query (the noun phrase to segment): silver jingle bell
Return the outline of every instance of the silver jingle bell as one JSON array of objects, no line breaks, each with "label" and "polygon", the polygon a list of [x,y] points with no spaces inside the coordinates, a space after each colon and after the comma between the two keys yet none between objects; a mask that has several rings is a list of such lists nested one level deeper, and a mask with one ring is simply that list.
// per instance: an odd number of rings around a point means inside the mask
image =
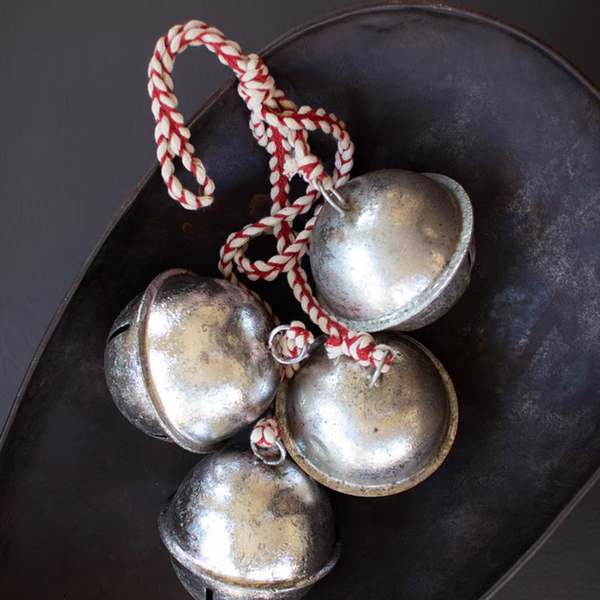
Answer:
[{"label": "silver jingle bell", "polygon": [[431,173],[421,174],[403,170],[380,170],[354,178],[340,188],[335,196],[324,192],[329,199],[318,216],[311,237],[310,263],[317,286],[317,295],[323,307],[352,330],[373,332],[388,329],[410,331],[429,324],[447,312],[459,299],[468,285],[475,252],[473,236],[473,212],[469,197],[458,183],[445,176]]},{"label": "silver jingle bell", "polygon": [[379,378],[374,386],[370,387],[372,373],[349,358],[328,359],[324,343],[326,338],[322,336],[315,341],[308,358],[293,378],[281,384],[276,401],[277,414],[285,447],[301,468],[322,484],[337,491],[358,496],[384,496],[404,491],[416,485],[432,474],[445,459],[455,438],[458,421],[458,406],[455,392],[449,376],[436,357],[418,342],[404,335],[387,333],[374,336],[376,343],[388,345],[395,355],[390,370]]},{"label": "silver jingle bell", "polygon": [[172,556],[175,570],[182,583],[196,600],[296,600],[303,597],[314,583],[323,577],[333,568],[339,556],[339,547],[336,543],[331,505],[325,490],[287,458],[279,466],[269,466],[249,451],[228,447],[203,459],[187,477],[159,517],[159,528],[162,539]]},{"label": "silver jingle bell", "polygon": [[154,279],[144,293],[130,303],[118,317],[110,332],[105,352],[105,372],[108,385],[116,405],[127,419],[147,434],[176,443],[190,451],[198,453],[209,452],[219,447],[223,441],[259,417],[272,401],[281,377],[280,368],[268,349],[269,334],[274,325],[270,316],[258,300],[239,287],[224,280],[198,276],[188,271],[176,269],[164,272]]}]

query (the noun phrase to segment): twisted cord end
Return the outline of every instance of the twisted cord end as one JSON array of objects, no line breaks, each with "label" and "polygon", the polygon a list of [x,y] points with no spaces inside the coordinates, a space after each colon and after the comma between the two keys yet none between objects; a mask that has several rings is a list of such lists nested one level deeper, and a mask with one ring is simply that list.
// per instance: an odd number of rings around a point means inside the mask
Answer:
[{"label": "twisted cord end", "polygon": [[340,335],[338,331],[331,334],[326,343],[326,350],[329,358],[332,359],[342,356],[346,356],[358,362],[361,366],[368,367],[372,367],[380,374],[385,374],[390,370],[390,366],[394,356],[391,348],[384,344],[377,345],[370,334],[363,332],[349,332],[345,335]]}]

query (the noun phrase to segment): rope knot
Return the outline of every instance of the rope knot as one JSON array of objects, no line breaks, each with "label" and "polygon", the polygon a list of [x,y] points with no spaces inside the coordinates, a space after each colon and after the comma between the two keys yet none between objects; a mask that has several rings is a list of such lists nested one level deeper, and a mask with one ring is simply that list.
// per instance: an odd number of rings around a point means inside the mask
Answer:
[{"label": "rope knot", "polygon": [[282,437],[280,427],[276,418],[272,417],[267,417],[258,421],[252,431],[250,437],[250,445],[253,452],[257,457],[268,465],[276,466],[282,464],[286,457],[286,451],[282,441]]},{"label": "rope knot", "polygon": [[386,360],[381,370],[381,374],[389,371],[391,362],[393,358],[393,354],[388,346],[381,344],[377,345],[370,334],[363,332],[359,333],[351,331],[342,336],[337,331],[328,338],[326,345],[328,357],[332,359],[341,356],[348,356],[364,367],[372,367],[377,368],[386,356]]},{"label": "rope knot", "polygon": [[259,419],[252,431],[250,438],[253,443],[260,448],[269,449],[277,441],[281,441],[281,431],[277,419],[271,417]]},{"label": "rope knot", "polygon": [[285,157],[284,162],[283,171],[286,176],[290,179],[298,173],[299,167],[298,161],[296,160],[295,153],[292,151]]},{"label": "rope knot", "polygon": [[[267,67],[262,60],[257,54],[251,54],[247,56],[242,72],[238,74],[239,83],[238,88],[238,92],[243,99],[250,110],[254,112],[262,112],[267,108],[273,109],[278,107],[278,103],[275,99],[276,90],[274,78],[270,75]],[[240,61],[240,67],[244,61]]]},{"label": "rope knot", "polygon": [[292,321],[290,329],[286,333],[284,337],[288,347],[295,357],[299,355],[303,348],[306,346],[310,347],[314,341],[314,336],[305,326],[302,322],[295,320],[297,321]]},{"label": "rope knot", "polygon": [[292,321],[289,329],[279,336],[278,341],[279,350],[284,357],[290,359],[298,358],[302,354],[306,347],[310,347],[314,341],[314,336],[305,326],[301,321]]}]

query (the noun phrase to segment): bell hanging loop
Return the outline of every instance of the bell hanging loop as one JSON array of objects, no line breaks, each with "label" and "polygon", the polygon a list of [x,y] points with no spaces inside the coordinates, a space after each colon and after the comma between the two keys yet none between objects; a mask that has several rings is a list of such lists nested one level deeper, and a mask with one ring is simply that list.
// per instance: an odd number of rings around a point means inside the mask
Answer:
[{"label": "bell hanging loop", "polygon": [[381,360],[377,366],[372,376],[368,385],[368,388],[371,389],[375,386],[387,362],[392,355],[392,351],[388,349],[384,354]]},{"label": "bell hanging loop", "polygon": [[309,347],[309,343],[307,341],[303,346],[299,355],[296,357],[287,358],[276,351],[275,340],[279,334],[284,333],[284,334],[291,329],[291,325],[284,324],[277,327],[272,330],[269,337],[268,344],[269,348],[274,359],[281,364],[286,365],[292,365],[301,362],[307,355]]},{"label": "bell hanging loop", "polygon": [[249,444],[254,455],[266,464],[270,466],[277,466],[282,464],[288,455],[282,442],[278,440],[273,441],[271,448],[276,447],[277,453],[270,454],[268,449],[258,446],[252,439]]},{"label": "bell hanging loop", "polygon": [[340,194],[338,190],[332,187],[328,189],[325,188],[321,180],[317,180],[315,185],[321,195],[339,214],[344,215],[348,208],[348,204],[345,198]]}]

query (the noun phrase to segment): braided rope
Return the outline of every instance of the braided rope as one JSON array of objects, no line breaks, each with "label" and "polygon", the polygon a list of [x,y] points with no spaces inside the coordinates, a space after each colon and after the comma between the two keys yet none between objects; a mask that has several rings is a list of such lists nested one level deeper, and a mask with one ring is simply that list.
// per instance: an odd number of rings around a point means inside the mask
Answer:
[{"label": "braided rope", "polygon": [[[177,104],[171,75],[176,56],[191,46],[204,46],[224,64],[230,67],[238,78],[238,92],[250,110],[250,128],[255,139],[271,156],[269,163],[272,207],[269,215],[229,236],[220,252],[219,269],[225,278],[240,285],[233,266],[251,280],[264,279],[271,281],[284,272],[295,296],[312,321],[328,334],[327,349],[330,357],[346,355],[363,365],[377,367],[383,359],[388,346],[376,345],[369,333],[351,332],[320,307],[310,287],[301,261],[308,248],[316,217],[322,205],[317,206],[301,232],[292,231],[292,223],[296,217],[311,210],[319,197],[317,183],[327,190],[343,184],[348,180],[353,161],[353,145],[343,123],[320,107],[316,110],[308,106],[298,107],[278,89],[266,66],[257,54],[243,55],[238,44],[229,40],[218,30],[200,21],[192,21],[172,28],[158,42],[148,68],[148,92],[152,100],[152,111],[156,120],[155,137],[162,176],[170,196],[190,211],[213,203],[214,185],[189,141],[190,132],[184,125],[184,117],[176,110]],[[311,151],[308,142],[308,132],[317,130],[333,136],[337,143],[334,172],[331,178],[327,175],[321,162]],[[284,336],[280,336],[279,349],[288,358],[298,357],[304,345],[312,343],[313,337],[301,322],[294,322]],[[263,234],[273,234],[277,241],[277,254],[264,261],[251,261],[245,255],[249,241]],[[175,175],[174,157],[179,157],[184,167],[194,175],[199,187],[198,195],[186,189]],[[289,203],[290,179],[298,173],[308,184],[306,194]],[[289,365],[285,375],[291,376],[298,365]],[[381,372],[389,371],[390,354]]]},{"label": "braided rope", "polygon": [[279,424],[276,418],[268,417],[259,420],[254,427],[251,433],[251,441],[256,444],[259,448],[268,449],[278,440],[282,438]]}]

